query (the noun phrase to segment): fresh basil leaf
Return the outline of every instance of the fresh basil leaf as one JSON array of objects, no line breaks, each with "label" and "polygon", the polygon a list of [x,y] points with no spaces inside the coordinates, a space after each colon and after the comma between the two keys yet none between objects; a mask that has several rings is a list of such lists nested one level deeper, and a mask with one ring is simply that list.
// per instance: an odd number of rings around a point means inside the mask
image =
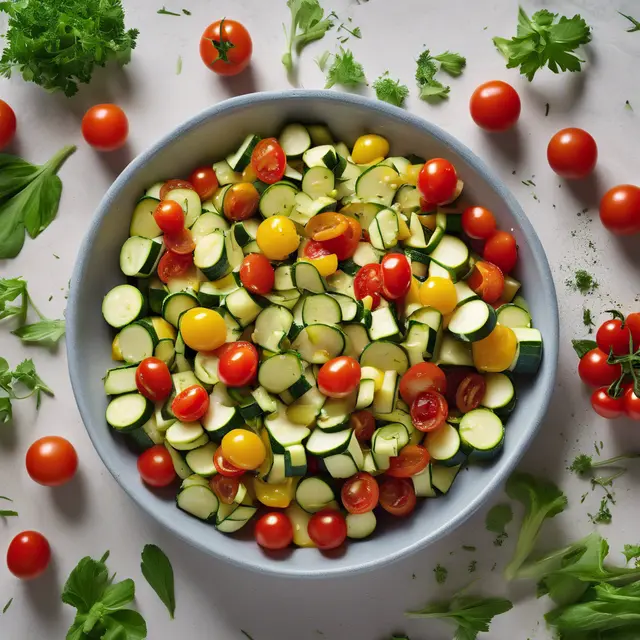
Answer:
[{"label": "fresh basil leaf", "polygon": [[135,585],[132,579],[126,579],[118,583],[107,586],[101,599],[101,602],[107,612],[114,611],[122,608],[133,600],[135,596]]},{"label": "fresh basil leaf", "polygon": [[102,621],[107,630],[106,634],[102,636],[102,640],[144,640],[147,636],[147,627],[144,618],[136,611],[127,609],[123,609],[105,615]]},{"label": "fresh basil leaf", "polygon": [[65,335],[65,320],[58,320],[45,320],[32,324],[23,326],[11,332],[12,334],[18,336],[24,343],[50,343],[55,344]]},{"label": "fresh basil leaf", "polygon": [[172,619],[174,617],[175,609],[174,576],[172,567],[168,558],[160,548],[152,544],[147,544],[144,548],[141,557],[142,560],[141,565],[142,574],[164,604],[167,608]]},{"label": "fresh basil leaf", "polygon": [[79,614],[88,614],[94,604],[100,601],[107,587],[108,579],[107,567],[104,563],[87,556],[81,559],[78,564],[72,571],[64,586],[62,594],[62,601],[76,608]]},{"label": "fresh basil leaf", "polygon": [[12,411],[11,398],[5,397],[0,397],[0,423],[9,423],[12,419]]},{"label": "fresh basil leaf", "polygon": [[572,340],[572,345],[575,351],[579,358],[582,358],[587,353],[593,349],[597,348],[597,343],[592,340]]}]

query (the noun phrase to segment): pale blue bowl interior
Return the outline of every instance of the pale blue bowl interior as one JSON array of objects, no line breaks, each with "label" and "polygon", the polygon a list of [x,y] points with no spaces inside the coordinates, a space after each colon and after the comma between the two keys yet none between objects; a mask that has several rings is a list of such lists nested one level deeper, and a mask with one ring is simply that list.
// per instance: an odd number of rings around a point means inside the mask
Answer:
[{"label": "pale blue bowl interior", "polygon": [[[549,266],[540,241],[517,201],[487,166],[464,145],[439,128],[400,109],[360,97],[325,91],[291,91],[253,94],[228,100],[207,110],[177,128],[137,158],[120,175],[103,198],[78,255],[72,279],[67,314],[67,340],[71,381],[80,412],[92,441],[104,463],[124,490],[147,512],[182,539],[207,552],[241,566],[263,572],[289,576],[326,577],[379,567],[441,538],[465,521],[507,478],[531,442],[545,414],[555,381],[559,331],[556,296]],[[509,422],[503,454],[491,464],[462,471],[448,496],[435,500],[420,500],[414,516],[406,519],[379,518],[379,528],[371,539],[347,545],[344,551],[330,558],[314,549],[298,549],[278,555],[266,555],[251,538],[252,529],[239,538],[226,535],[178,510],[172,500],[158,495],[141,484],[134,454],[109,432],[104,416],[107,401],[101,383],[106,370],[114,365],[110,356],[112,334],[101,315],[101,300],[107,291],[124,280],[117,264],[120,248],[127,235],[133,206],[146,187],[159,180],[188,175],[194,167],[226,157],[250,131],[273,137],[287,121],[325,122],[337,137],[351,144],[362,133],[380,133],[391,142],[393,156],[414,153],[427,158],[440,156],[452,160],[465,184],[465,199],[492,209],[502,229],[513,229],[519,245],[519,267],[517,273],[531,308],[534,324],[543,334],[545,352],[539,375],[518,382],[518,404]]]}]

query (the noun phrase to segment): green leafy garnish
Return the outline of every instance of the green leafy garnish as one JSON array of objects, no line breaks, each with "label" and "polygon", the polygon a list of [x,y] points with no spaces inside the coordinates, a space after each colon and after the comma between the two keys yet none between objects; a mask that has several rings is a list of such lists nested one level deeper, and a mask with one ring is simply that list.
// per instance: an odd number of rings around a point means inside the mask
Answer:
[{"label": "green leafy garnish", "polygon": [[162,9],[158,10],[157,13],[163,15],[175,16],[179,17],[182,15],[179,13],[173,12],[168,10],[163,5]]},{"label": "green leafy garnish", "polygon": [[[625,557],[628,564],[632,560],[636,560],[640,559],[640,544],[633,545],[625,544],[624,547],[623,554]],[[636,566],[638,566],[638,562],[636,562]]]},{"label": "green leafy garnish", "polygon": [[343,24],[341,24],[338,29],[339,30],[341,29],[347,32],[353,36],[359,39],[363,38],[362,37],[361,29],[359,27],[355,27],[352,31]]},{"label": "green leafy garnish", "polygon": [[448,576],[448,570],[443,566],[438,563],[433,570],[436,581],[439,584],[444,584]]},{"label": "green leafy garnish", "polygon": [[434,78],[439,68],[435,61],[439,61],[443,70],[454,76],[460,75],[464,66],[466,65],[466,59],[459,54],[446,51],[445,53],[435,56],[431,56],[430,50],[426,48],[417,59],[416,79],[420,92],[420,98],[430,101],[447,97],[450,91],[450,87],[443,84]]},{"label": "green leafy garnish", "polygon": [[591,328],[595,326],[595,324],[593,321],[591,311],[587,308],[583,308],[583,322],[584,326],[589,328],[589,333],[592,333],[593,329]]},{"label": "green leafy garnish", "polygon": [[376,97],[380,100],[384,101],[399,107],[403,106],[405,100],[409,94],[409,90],[407,86],[389,77],[388,72],[382,75],[373,83],[373,87],[376,93]]},{"label": "green leafy garnish", "polygon": [[103,67],[112,60],[123,66],[129,62],[139,32],[135,29],[125,30],[123,9],[121,0],[52,0],[45,2],[38,0],[0,1],[0,11],[6,12],[9,16],[5,47],[0,60],[0,74],[8,78],[15,69],[21,74],[24,80],[34,82],[49,91],[63,91],[68,97],[78,92],[78,83],[89,83],[96,66]]},{"label": "green leafy garnish", "polygon": [[491,508],[486,517],[485,524],[486,529],[491,532],[500,534],[505,532],[506,525],[510,523],[513,518],[513,513],[510,505],[506,504],[498,504]]},{"label": "green leafy garnish", "polygon": [[611,466],[620,461],[631,459],[640,458],[640,453],[630,453],[603,460],[593,461],[593,457],[585,454],[580,454],[576,456],[569,468],[569,470],[581,476],[595,469],[605,467]]},{"label": "green leafy garnish", "polygon": [[[0,397],[0,422],[5,423],[9,422],[12,418],[12,400],[22,400],[35,395],[36,399],[36,408],[39,409],[41,402],[41,392],[53,397],[54,393],[37,374],[35,368],[33,361],[31,359],[25,360],[17,366],[15,370],[11,370],[8,363],[5,359],[0,357],[0,391],[2,391],[7,395]],[[25,395],[17,395],[16,386],[25,386],[29,393]]]},{"label": "green leafy garnish", "polygon": [[507,68],[519,68],[520,72],[531,82],[537,71],[546,66],[555,73],[562,71],[579,72],[584,61],[573,52],[580,46],[591,41],[591,29],[579,14],[569,18],[543,10],[538,11],[530,18],[521,6],[518,15],[517,35],[509,40],[501,37],[493,37],[494,44],[507,60]]},{"label": "green leafy garnish", "polygon": [[612,516],[609,507],[609,502],[606,496],[602,498],[598,512],[595,514],[588,514],[589,517],[594,524],[611,524]]},{"label": "green leafy garnish", "polygon": [[56,153],[46,164],[39,166],[31,164],[15,156],[0,153],[0,220],[0,259],[15,258],[20,252],[25,240],[25,229],[31,238],[37,237],[56,217],[62,189],[62,182],[56,174],[66,159],[76,150],[76,146],[67,146]]},{"label": "green leafy garnish", "polygon": [[453,76],[457,76],[461,75],[463,69],[466,65],[466,58],[457,53],[447,51],[434,57],[434,59],[441,63],[441,69]]},{"label": "green leafy garnish", "polygon": [[175,611],[174,576],[172,567],[168,558],[160,548],[152,544],[147,544],[144,548],[141,557],[141,566],[142,574],[164,604],[167,608],[173,620]]},{"label": "green leafy garnish", "polygon": [[352,52],[341,47],[339,53],[335,54],[332,64],[327,73],[327,80],[325,88],[331,88],[336,84],[351,87],[366,83],[366,79],[362,65],[355,61]]},{"label": "green leafy garnish", "polygon": [[291,11],[292,19],[288,33],[285,25],[285,33],[288,43],[288,48],[281,61],[289,73],[293,68],[293,52],[294,46],[299,56],[303,47],[313,41],[321,39],[334,24],[328,19],[324,19],[324,11],[318,0],[288,0],[287,5]]},{"label": "green leafy garnish", "polygon": [[[0,320],[11,317],[18,316],[20,323],[25,323],[28,305],[27,283],[21,277],[8,279],[0,279]],[[21,297],[21,305],[9,305],[6,303],[15,301],[19,297]]]},{"label": "green leafy garnish", "polygon": [[583,357],[590,351],[597,348],[597,343],[592,340],[576,340],[572,340],[572,345],[575,351],[579,358]]},{"label": "green leafy garnish", "polygon": [[11,332],[15,335],[19,337],[23,342],[27,343],[31,342],[36,343],[47,342],[56,343],[65,333],[65,320],[44,320],[39,322],[21,327]]},{"label": "green leafy garnish", "polygon": [[574,279],[567,279],[566,284],[573,289],[585,295],[592,292],[599,287],[599,283],[584,269],[580,269],[575,272]]},{"label": "green leafy garnish", "polygon": [[640,31],[640,22],[636,19],[629,15],[624,14],[618,11],[619,14],[628,20],[632,23],[632,25],[628,30],[627,28],[627,32],[633,32]]}]

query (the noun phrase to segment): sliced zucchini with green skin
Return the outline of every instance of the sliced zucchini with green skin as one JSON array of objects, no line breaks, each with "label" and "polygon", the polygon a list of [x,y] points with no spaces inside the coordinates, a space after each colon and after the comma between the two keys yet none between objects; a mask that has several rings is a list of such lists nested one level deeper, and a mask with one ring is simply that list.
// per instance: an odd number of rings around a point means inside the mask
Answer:
[{"label": "sliced zucchini with green skin", "polygon": [[279,352],[283,349],[285,340],[291,328],[293,321],[293,317],[290,311],[283,307],[272,305],[261,311],[256,320],[254,331],[252,335],[252,341],[259,346],[267,350],[275,353]]},{"label": "sliced zucchini with green skin", "polygon": [[156,314],[161,315],[162,307],[163,302],[168,293],[167,287],[157,277],[151,277],[148,282],[147,296],[150,310]]},{"label": "sliced zucchini with green skin", "polygon": [[209,488],[209,481],[205,478],[197,474],[190,473],[187,477],[184,478],[180,485],[180,489],[184,489],[193,486],[203,486]]},{"label": "sliced zucchini with green skin", "polygon": [[[226,533],[233,533],[238,531],[247,524],[256,513],[257,508],[249,505],[239,505],[235,502],[234,505],[229,505],[221,504],[216,515],[216,529],[221,532]],[[221,515],[224,513],[224,517]]]},{"label": "sliced zucchini with green skin", "polygon": [[292,272],[292,265],[281,265],[275,269],[274,278],[274,289],[278,291],[287,290],[295,288]]},{"label": "sliced zucchini with green skin", "polygon": [[291,310],[293,309],[300,298],[301,294],[297,289],[290,289],[292,290],[274,291],[265,295],[265,299],[275,305],[281,306]]},{"label": "sliced zucchini with green skin", "polygon": [[224,199],[228,191],[232,185],[227,183],[226,185],[217,190],[213,197],[212,202],[217,211],[223,213],[223,205]]},{"label": "sliced zucchini with green skin", "polygon": [[447,279],[452,280],[452,276],[450,272],[435,262],[430,262],[428,266],[429,270],[428,271],[428,277],[439,277]]},{"label": "sliced zucchini with green skin", "polygon": [[227,433],[233,429],[241,427],[245,422],[234,402],[230,397],[224,384],[220,382],[215,385],[211,394],[209,408],[207,412],[201,420],[204,429],[212,435],[215,440],[220,441]]},{"label": "sliced zucchini with green skin", "polygon": [[324,404],[327,399],[314,385],[307,392],[288,406],[286,410],[287,418],[293,423],[307,427],[314,422]]},{"label": "sliced zucchini with green skin", "polygon": [[400,338],[401,334],[397,321],[390,307],[378,307],[372,314],[372,322],[369,331],[369,336],[372,342],[378,340],[386,339],[387,340],[395,340]]},{"label": "sliced zucchini with green skin", "polygon": [[161,200],[154,197],[144,196],[137,203],[132,215],[129,233],[130,236],[138,236],[150,239],[156,238],[163,233],[156,223],[153,214]]},{"label": "sliced zucchini with green skin", "polygon": [[176,373],[171,376],[174,390],[176,393],[180,393],[189,387],[194,385],[203,386],[203,385],[198,379],[192,371],[186,371],[184,372]]},{"label": "sliced zucchini with green skin", "polygon": [[197,485],[192,485],[183,489],[178,493],[176,501],[178,508],[195,517],[206,522],[210,522],[215,520],[219,505],[218,499],[214,492],[207,486]]},{"label": "sliced zucchini with green skin", "polygon": [[191,372],[192,368],[190,362],[184,357],[185,356],[177,353],[173,365],[171,369],[172,373],[175,372]]},{"label": "sliced zucchini with green skin", "polygon": [[481,405],[494,411],[500,418],[506,418],[512,412],[515,407],[517,399],[514,385],[510,378],[506,375],[502,373],[490,373],[485,375],[485,379],[486,387],[484,395],[481,401]]},{"label": "sliced zucchini with green skin", "polygon": [[222,279],[214,282],[203,282],[200,286],[197,296],[199,305],[206,308],[213,309],[221,305],[228,294],[238,289],[238,287],[233,276],[230,275]]},{"label": "sliced zucchini with green skin", "polygon": [[294,423],[288,419],[285,405],[276,401],[277,403],[277,411],[265,417],[264,422],[264,426],[268,433],[269,437],[274,453],[283,454],[287,448],[302,443],[309,436],[310,432],[308,428]]},{"label": "sliced zucchini with green skin", "polygon": [[403,184],[398,190],[395,195],[395,202],[399,207],[401,212],[406,213],[419,212],[421,209],[420,200],[421,196],[416,186],[408,184]]},{"label": "sliced zucchini with green skin", "polygon": [[316,295],[311,295],[305,298],[302,308],[302,321],[304,325],[319,324],[317,323],[338,325],[343,321],[340,303],[328,294],[318,294]]},{"label": "sliced zucchini with green skin", "polygon": [[385,250],[395,246],[398,242],[399,226],[397,213],[393,209],[385,208],[378,212],[368,228],[371,243],[374,248],[380,250]]},{"label": "sliced zucchini with green skin", "polygon": [[318,429],[314,429],[306,444],[307,451],[312,454],[325,458],[325,457],[343,453],[347,450],[353,431],[352,429],[346,429],[336,432],[329,432]]},{"label": "sliced zucchini with green skin", "polygon": [[308,262],[303,262],[299,261],[294,264],[292,270],[293,278],[296,288],[300,291],[307,291],[311,293],[323,293],[327,290],[323,279],[316,267],[312,264]]},{"label": "sliced zucchini with green skin", "polygon": [[198,380],[204,384],[209,385],[214,385],[219,382],[218,371],[218,367],[219,361],[218,357],[207,352],[197,352],[194,362],[194,373]]},{"label": "sliced zucchini with green skin", "polygon": [[285,470],[285,477],[289,478],[290,477],[305,476],[307,471],[307,461],[305,447],[301,444],[291,446],[286,449],[284,454]]},{"label": "sliced zucchini with green skin", "polygon": [[360,362],[361,366],[371,366],[382,371],[393,370],[401,375],[406,372],[409,367],[409,361],[407,353],[403,347],[392,342],[381,340],[369,344],[365,347],[360,356]]},{"label": "sliced zucchini with green skin", "polygon": [[106,395],[120,395],[124,393],[129,393],[137,391],[136,377],[137,365],[133,364],[131,365],[118,367],[107,370],[104,380],[104,390]]},{"label": "sliced zucchini with green skin", "polygon": [[384,253],[373,248],[371,244],[367,242],[360,242],[357,247],[352,259],[355,264],[359,266],[363,266],[374,263],[379,263],[383,257]]},{"label": "sliced zucchini with green skin", "polygon": [[295,499],[299,506],[308,513],[316,513],[327,507],[336,498],[333,490],[329,484],[319,477],[311,476],[304,479],[297,485]]},{"label": "sliced zucchini with green skin", "polygon": [[106,409],[106,419],[108,424],[117,431],[124,433],[131,431],[143,426],[150,418],[153,414],[154,410],[154,406],[152,402],[140,394],[136,392],[120,395],[112,399]]},{"label": "sliced zucchini with green skin", "polygon": [[159,241],[137,236],[132,236],[127,239],[123,245],[120,254],[120,267],[124,275],[131,277],[149,277],[154,271],[163,249],[163,243]]},{"label": "sliced zucchini with green skin", "polygon": [[527,311],[512,303],[508,303],[499,307],[497,311],[497,323],[511,328],[531,328],[531,316]]},{"label": "sliced zucchini with green skin", "polygon": [[461,448],[461,439],[457,430],[446,422],[442,427],[434,431],[427,433],[424,441],[424,445],[429,453],[432,460],[439,463],[447,466],[451,466],[461,464],[464,460],[465,456]]},{"label": "sliced zucchini with green skin", "polygon": [[374,413],[380,413],[387,414],[393,411],[395,407],[400,379],[397,372],[392,370],[385,371],[381,388],[374,393],[373,409]]},{"label": "sliced zucchini with green skin", "polygon": [[242,288],[237,289],[225,297],[225,305],[228,310],[242,328],[246,327],[254,322],[254,321],[262,311],[262,307],[256,303],[246,289]]},{"label": "sliced zucchini with green skin", "polygon": [[351,434],[347,447],[342,451],[323,458],[324,466],[333,478],[349,478],[363,468],[364,464],[364,456],[360,445],[352,429]]},{"label": "sliced zucchini with green skin", "polygon": [[460,465],[457,465],[449,467],[440,465],[431,465],[431,481],[438,495],[444,495],[448,493],[461,467]]},{"label": "sliced zucchini with green skin", "polygon": [[377,525],[376,517],[373,511],[369,511],[369,512],[357,514],[348,513],[346,517],[347,533],[347,537],[351,539],[363,539],[373,534]]},{"label": "sliced zucchini with green skin", "polygon": [[236,342],[241,336],[243,331],[241,327],[234,317],[230,314],[228,310],[224,308],[218,308],[214,310],[223,318],[227,328],[226,342]]},{"label": "sliced zucchini with green skin", "polygon": [[354,411],[356,404],[356,391],[343,398],[328,398],[321,410],[317,422],[317,427],[328,432],[341,431],[348,427],[350,416]]},{"label": "sliced zucchini with green skin", "polygon": [[311,138],[305,126],[297,123],[293,123],[284,127],[278,138],[279,143],[288,158],[292,158],[300,156],[311,147]]},{"label": "sliced zucchini with green skin", "polygon": [[405,341],[402,344],[408,354],[411,366],[424,361],[430,361],[435,354],[438,336],[438,332],[425,324],[411,321],[408,324],[408,329]]},{"label": "sliced zucchini with green skin", "polygon": [[231,229],[234,235],[235,242],[241,247],[244,247],[250,243],[255,241],[259,224],[257,220],[251,219],[246,220],[234,223]]},{"label": "sliced zucchini with green skin", "polygon": [[438,365],[467,366],[474,366],[472,353],[470,343],[461,342],[449,335],[444,335],[439,348],[437,358],[435,362]]},{"label": "sliced zucchini with green skin", "polygon": [[315,200],[321,197],[333,197],[335,188],[335,177],[332,170],[318,165],[307,170],[302,180],[302,189],[311,199]]},{"label": "sliced zucchini with green skin", "polygon": [[223,278],[231,272],[232,268],[227,251],[227,243],[225,239],[224,231],[217,230],[199,239],[194,252],[194,263],[209,280],[218,280]]},{"label": "sliced zucchini with green skin", "polygon": [[155,348],[158,342],[157,335],[151,322],[144,319],[134,322],[124,327],[118,335],[118,340],[123,359],[129,364],[136,364],[148,357],[153,356]]},{"label": "sliced zucchini with green skin", "polygon": [[388,207],[392,204],[396,193],[400,185],[400,180],[398,172],[392,167],[378,164],[365,170],[358,178],[356,182],[356,196],[363,201],[376,203]]},{"label": "sliced zucchini with green skin", "polygon": [[305,164],[309,168],[321,166],[333,169],[337,162],[337,154],[335,149],[332,144],[321,144],[323,145],[313,147],[304,152],[302,157]]},{"label": "sliced zucchini with green skin", "polygon": [[517,346],[516,355],[508,370],[518,373],[531,374],[537,372],[541,362],[543,350],[543,345],[541,333],[538,329],[530,328],[514,328],[513,331],[516,336],[517,342]]},{"label": "sliced zucchini with green skin", "polygon": [[176,328],[178,328],[180,316],[186,311],[192,308],[199,306],[198,299],[194,294],[185,291],[170,294],[164,299],[162,309],[162,317]]},{"label": "sliced zucchini with green skin", "polygon": [[362,379],[358,389],[358,395],[356,405],[356,410],[366,409],[372,405],[374,399],[375,389],[375,382],[371,379]]},{"label": "sliced zucchini with green skin", "polygon": [[260,137],[254,134],[248,134],[236,152],[227,156],[226,161],[229,165],[232,171],[237,172],[242,172],[249,164],[251,160],[251,156],[254,149],[260,140]]},{"label": "sliced zucchini with green skin", "polygon": [[447,329],[458,339],[465,342],[475,342],[487,337],[492,332],[496,325],[496,314],[494,309],[481,299],[473,299],[467,301],[455,310],[452,315]]},{"label": "sliced zucchini with green skin", "polygon": [[205,477],[210,477],[218,473],[212,459],[217,449],[217,445],[213,443],[208,444],[190,451],[186,454],[185,459],[187,464],[193,472]]},{"label": "sliced zucchini with green skin", "polygon": [[412,476],[411,478],[414,488],[415,493],[417,497],[432,498],[436,497],[437,494],[435,488],[433,487],[431,473],[432,465],[428,464],[426,468],[420,472]]},{"label": "sliced zucchini with green skin", "polygon": [[177,421],[167,429],[165,434],[166,440],[175,448],[179,450],[188,450],[195,447],[189,446],[201,440],[203,435],[206,435],[202,426],[199,422],[194,422],[186,423]]},{"label": "sliced zucchini with green skin", "polygon": [[275,400],[263,387],[259,387],[251,391],[251,394],[254,398],[262,410],[263,413],[274,413],[277,409],[277,405]]},{"label": "sliced zucchini with green skin", "polygon": [[441,239],[436,248],[430,252],[431,259],[449,272],[454,282],[460,279],[469,272],[469,250],[466,244],[459,238],[445,234]]},{"label": "sliced zucchini with green skin", "polygon": [[312,143],[316,146],[323,145],[333,144],[333,137],[328,127],[323,124],[314,124],[310,125],[305,125],[310,135]]},{"label": "sliced zucchini with green skin", "polygon": [[341,322],[358,322],[362,316],[362,304],[349,296],[337,293],[331,293],[331,297],[338,302],[341,312]]},{"label": "sliced zucchini with green skin", "polygon": [[[170,455],[176,474],[180,479],[185,480],[191,476],[193,476],[191,470],[186,463],[181,453],[175,449],[165,439],[164,445]],[[196,485],[196,482],[185,483],[185,486],[192,486]]]},{"label": "sliced zucchini with green skin", "polygon": [[260,212],[264,219],[275,215],[290,216],[296,205],[296,197],[298,190],[293,184],[286,182],[278,182],[269,186],[262,194],[260,198],[259,207]]},{"label": "sliced zucchini with green skin", "polygon": [[409,434],[405,426],[401,423],[391,423],[377,429],[374,433],[372,439],[371,449],[376,467],[380,470],[385,470],[389,468],[390,464],[390,458],[397,456],[399,452],[409,441]]},{"label": "sliced zucchini with green skin", "polygon": [[442,315],[438,310],[431,307],[422,307],[409,315],[408,320],[409,322],[413,321],[427,325],[436,331],[440,331],[442,324]]},{"label": "sliced zucchini with green skin", "polygon": [[313,324],[305,327],[300,331],[290,347],[299,353],[303,360],[311,364],[323,364],[336,357],[342,354],[345,348],[346,342],[345,336],[339,327],[333,325],[321,324]]},{"label": "sliced zucchini with green skin", "polygon": [[457,298],[456,307],[460,306],[470,300],[477,299],[480,297],[463,281],[459,281],[454,284],[455,289]]},{"label": "sliced zucchini with green skin", "polygon": [[487,409],[474,409],[464,415],[459,425],[459,433],[463,451],[471,457],[479,459],[490,459],[501,451],[504,439],[504,427],[501,419],[494,413]]},{"label": "sliced zucchini with green skin", "polygon": [[261,363],[258,373],[258,383],[271,393],[279,394],[288,389],[303,377],[302,363],[297,353],[290,351],[272,356]]},{"label": "sliced zucchini with green skin", "polygon": [[191,229],[192,237],[196,244],[205,236],[217,230],[225,232],[229,229],[229,225],[226,219],[222,216],[216,213],[210,212],[204,212],[197,219]]},{"label": "sliced zucchini with green skin", "polygon": [[[220,187],[228,186],[232,184],[243,182],[242,174],[234,171],[226,160],[222,160],[213,164],[212,167],[216,174]],[[222,211],[222,210],[214,200],[214,205],[218,211]]]},{"label": "sliced zucchini with green skin", "polygon": [[201,201],[197,193],[192,189],[179,189],[170,190],[163,199],[176,201],[182,208],[185,216],[185,220],[184,224],[185,228],[190,228],[196,221],[202,212],[202,208]]},{"label": "sliced zucchini with green skin", "polygon": [[[409,238],[403,241],[403,246],[421,250],[421,255],[428,255],[427,249],[428,243],[428,230],[421,224],[419,216],[415,213],[411,213],[409,220],[409,228],[411,235]],[[417,260],[424,263],[423,259]]]},{"label": "sliced zucchini with green skin", "polygon": [[293,183],[299,188],[303,177],[302,173],[290,164],[286,164],[285,170],[283,178]]}]

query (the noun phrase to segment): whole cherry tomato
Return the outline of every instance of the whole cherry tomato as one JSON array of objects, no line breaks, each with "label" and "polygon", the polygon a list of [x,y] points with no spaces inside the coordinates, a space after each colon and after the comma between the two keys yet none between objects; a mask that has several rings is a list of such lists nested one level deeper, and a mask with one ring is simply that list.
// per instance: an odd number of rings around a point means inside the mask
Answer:
[{"label": "whole cherry tomato", "polygon": [[128,120],[123,110],[115,104],[99,104],[90,108],[83,117],[81,126],[83,136],[88,144],[101,151],[113,151],[123,146],[127,139],[129,128]]},{"label": "whole cherry tomato", "polygon": [[607,359],[609,356],[598,348],[595,348],[586,353],[579,361],[578,372],[581,379],[585,384],[595,387],[608,386],[620,377],[622,369],[620,364],[608,364]]},{"label": "whole cherry tomato", "polygon": [[275,271],[268,258],[262,254],[249,254],[244,259],[240,268],[240,278],[243,285],[246,289],[255,294],[264,295],[272,291],[275,280]]},{"label": "whole cherry tomato", "polygon": [[45,571],[49,564],[51,556],[51,551],[50,546],[46,538],[40,533],[36,531],[23,531],[15,536],[10,543],[7,552],[7,567],[12,574],[20,579],[27,580],[35,578],[39,576]]},{"label": "whole cherry tomato", "polygon": [[139,392],[148,399],[157,402],[164,400],[169,396],[173,388],[173,383],[169,369],[166,363],[159,359],[154,357],[148,357],[141,361],[136,370],[136,385]]},{"label": "whole cherry tomato", "polygon": [[287,516],[281,512],[275,511],[263,515],[256,523],[254,531],[256,542],[265,549],[274,550],[284,549],[290,545],[293,539],[293,527],[291,522]]},{"label": "whole cherry tomato", "polygon": [[209,25],[202,35],[200,43],[200,55],[206,66],[219,75],[231,76],[236,75],[245,69],[249,64],[252,53],[252,40],[246,28],[239,22],[224,18]]},{"label": "whole cherry tomato", "polygon": [[601,200],[599,212],[602,223],[609,231],[617,235],[633,235],[640,232],[640,188],[634,185],[625,184],[614,187],[607,192]]},{"label": "whole cherry tomato", "polygon": [[625,413],[625,409],[624,394],[617,399],[609,395],[607,386],[601,388],[594,390],[591,396],[591,405],[595,412],[602,417],[609,419],[617,419]]},{"label": "whole cherry tomato", "polygon": [[521,102],[518,94],[512,86],[502,81],[494,80],[480,85],[473,93],[470,100],[470,111],[472,118],[476,124],[486,131],[498,132],[507,130],[514,126],[519,117],[521,109]]},{"label": "whole cherry tomato", "polygon": [[402,254],[391,253],[384,256],[381,262],[382,288],[382,293],[387,300],[395,300],[404,297],[409,290],[411,283],[412,276],[411,267],[406,257]]},{"label": "whole cherry tomato", "polygon": [[581,179],[591,174],[596,165],[598,153],[596,142],[590,134],[582,129],[576,128],[567,128],[559,131],[552,137],[548,145],[547,154],[549,164],[555,173],[566,179]]},{"label": "whole cherry tomato", "polygon": [[625,321],[626,325],[631,333],[633,340],[634,347],[634,351],[640,350],[640,313],[635,312],[627,315]]},{"label": "whole cherry tomato", "polygon": [[514,268],[517,261],[517,244],[515,238],[511,233],[504,231],[497,231],[486,241],[483,252],[484,259],[494,264],[500,268],[503,273],[508,273]]},{"label": "whole cherry tomato", "polygon": [[257,211],[259,206],[260,196],[255,186],[251,183],[243,183],[232,184],[226,193],[223,202],[223,213],[226,218],[233,222],[242,221],[252,217]]},{"label": "whole cherry tomato", "polygon": [[156,445],[144,451],[139,457],[137,463],[137,467],[142,480],[147,484],[154,487],[165,487],[172,483],[177,477],[171,457],[167,449],[162,445]]},{"label": "whole cherry tomato", "polygon": [[326,396],[336,398],[341,398],[346,396],[353,392],[358,386],[360,381],[361,369],[360,364],[353,358],[349,356],[339,356],[323,364],[318,373],[317,382],[319,390]]},{"label": "whole cherry tomato", "polygon": [[173,413],[177,419],[183,422],[191,422],[198,421],[208,411],[210,400],[209,395],[203,387],[199,385],[193,385],[188,387],[176,395],[172,402],[171,408]]},{"label": "whole cherry tomato", "polygon": [[624,393],[623,400],[624,410],[627,416],[633,420],[640,421],[640,398],[634,392],[633,386],[630,384]]},{"label": "whole cherry tomato", "polygon": [[419,394],[425,391],[434,390],[444,394],[448,386],[445,374],[442,369],[433,363],[429,362],[422,362],[414,365],[409,368],[402,377],[399,386],[399,392],[402,399],[410,406]]},{"label": "whole cherry tomato", "polygon": [[417,187],[426,201],[438,204],[443,204],[451,200],[455,193],[457,185],[457,174],[455,168],[448,160],[441,158],[435,158],[425,163],[420,172],[418,178]]},{"label": "whole cherry tomato", "polygon": [[312,515],[308,523],[307,529],[309,536],[319,549],[326,550],[337,548],[345,541],[347,533],[347,528],[346,521],[343,515],[334,510],[328,509],[324,509]]},{"label": "whole cherry tomato", "polygon": [[69,441],[59,436],[48,436],[36,440],[29,448],[26,455],[26,468],[29,475],[35,482],[45,486],[59,486],[65,484],[75,475],[78,464],[78,457],[75,449]]},{"label": "whole cherry tomato", "polygon": [[218,375],[221,381],[226,385],[232,387],[240,387],[250,384],[256,376],[258,367],[259,356],[256,348],[252,343],[240,341],[232,344],[219,358],[218,371]]},{"label": "whole cherry tomato", "polygon": [[485,240],[489,238],[495,232],[497,227],[495,218],[491,211],[481,206],[475,206],[466,208],[463,212],[461,221],[464,232],[471,238]]},{"label": "whole cherry tomato", "polygon": [[596,335],[596,341],[599,349],[608,355],[612,350],[615,355],[624,355],[629,354],[632,341],[632,335],[629,326],[625,324],[618,318],[614,318],[603,323],[599,328]]},{"label": "whole cherry tomato", "polygon": [[384,476],[384,480],[380,483],[380,505],[384,510],[393,515],[399,517],[403,517],[408,515],[415,509],[416,503],[416,496],[412,481],[406,478],[397,478],[389,476]]},{"label": "whole cherry tomato", "polygon": [[12,140],[16,132],[17,124],[15,113],[9,104],[2,100],[0,100],[0,149],[2,149],[8,145]]},{"label": "whole cherry tomato", "polygon": [[162,200],[155,209],[153,216],[156,223],[162,232],[167,234],[174,233],[178,233],[184,229],[185,216],[182,207],[178,202],[171,200]]},{"label": "whole cherry tomato", "polygon": [[193,171],[193,172],[189,178],[189,181],[202,201],[210,199],[218,188],[219,185],[216,174],[212,167],[208,166],[203,166]]},{"label": "whole cherry tomato", "polygon": [[344,507],[349,513],[356,514],[362,514],[373,510],[378,505],[379,489],[377,482],[369,473],[363,472],[359,472],[350,478],[343,484],[341,492],[341,500]]}]

